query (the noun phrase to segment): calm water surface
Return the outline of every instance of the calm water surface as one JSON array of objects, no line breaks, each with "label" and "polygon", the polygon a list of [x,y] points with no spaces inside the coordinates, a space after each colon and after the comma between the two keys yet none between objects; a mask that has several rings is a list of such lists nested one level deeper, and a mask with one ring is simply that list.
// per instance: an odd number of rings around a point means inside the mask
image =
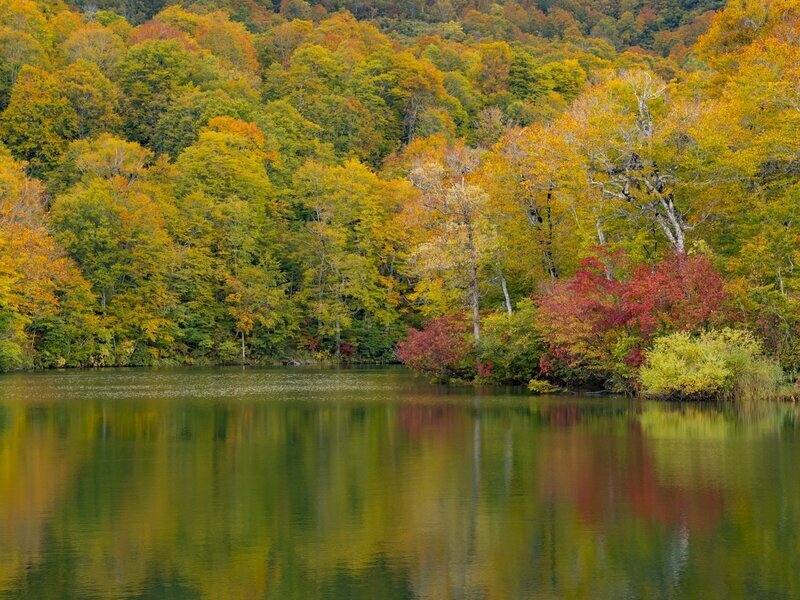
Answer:
[{"label": "calm water surface", "polygon": [[720,406],[682,406],[603,398],[533,398],[519,391],[433,388],[399,369],[317,370],[213,370],[51,372],[0,376],[0,598],[207,598],[216,599],[301,598],[385,599],[404,598],[800,598],[800,411],[791,405],[759,406],[740,411]]}]

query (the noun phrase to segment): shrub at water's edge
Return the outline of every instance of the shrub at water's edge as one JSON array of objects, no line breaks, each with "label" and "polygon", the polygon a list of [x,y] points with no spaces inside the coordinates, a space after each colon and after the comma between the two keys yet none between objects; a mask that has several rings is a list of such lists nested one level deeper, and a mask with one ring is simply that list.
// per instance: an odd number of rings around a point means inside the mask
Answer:
[{"label": "shrub at water's edge", "polygon": [[683,399],[708,399],[717,398],[743,400],[756,400],[776,398],[784,394],[784,375],[780,365],[764,355],[761,343],[748,331],[724,328],[693,335],[687,332],[678,332],[656,339],[640,371],[642,392],[649,396]]},{"label": "shrub at water's edge", "polygon": [[545,349],[545,342],[537,322],[537,311],[531,299],[523,299],[513,313],[498,313],[487,316],[483,321],[481,338],[476,345],[470,334],[468,320],[456,315],[430,319],[421,330],[410,328],[406,339],[398,344],[396,357],[409,368],[438,382],[477,380],[484,382],[511,384],[525,384],[540,376],[540,359]]},{"label": "shrub at water's edge", "polygon": [[531,300],[525,298],[517,306],[513,313],[498,313],[488,316],[483,323],[482,334],[477,353],[485,379],[501,383],[526,383],[540,375],[540,360],[545,348],[545,342],[538,321],[538,316],[536,308]]},{"label": "shrub at water's edge", "polygon": [[527,388],[533,395],[541,395],[554,394],[562,391],[562,389],[548,381],[540,379],[534,378],[528,382]]},{"label": "shrub at water's edge", "polygon": [[409,329],[408,336],[398,346],[396,354],[398,359],[412,370],[430,377],[435,381],[444,383],[454,379],[471,379],[475,377],[475,364],[472,344],[468,337],[464,321],[455,315],[431,319],[422,330]]},{"label": "shrub at water's edge", "polygon": [[602,387],[610,391],[628,393],[635,391],[637,375],[645,354],[656,336],[678,330],[699,331],[715,324],[723,318],[726,295],[722,278],[707,256],[675,254],[654,265],[637,265],[624,253],[609,253],[601,250],[596,257],[586,258],[574,277],[557,282],[537,299],[547,350],[542,359],[543,373],[571,385]]},{"label": "shrub at water's edge", "polygon": [[724,280],[707,255],[674,255],[653,265],[636,265],[623,253],[608,253],[601,248],[596,258],[587,259],[574,277],[560,280],[533,298],[520,300],[513,311],[495,312],[482,317],[480,339],[471,334],[467,315],[455,315],[429,320],[421,331],[411,329],[408,338],[398,346],[397,357],[410,368],[437,381],[466,380],[512,384],[528,384],[532,393],[548,393],[569,387],[594,388],[611,392],[681,399],[721,399],[752,400],[797,397],[798,387],[789,385],[780,364],[751,331],[727,327],[734,322]]}]

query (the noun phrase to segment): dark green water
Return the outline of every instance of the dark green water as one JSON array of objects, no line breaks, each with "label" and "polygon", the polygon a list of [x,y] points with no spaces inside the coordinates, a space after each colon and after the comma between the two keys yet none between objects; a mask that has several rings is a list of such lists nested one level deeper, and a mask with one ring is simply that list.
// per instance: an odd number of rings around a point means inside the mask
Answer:
[{"label": "dark green water", "polygon": [[57,372],[0,376],[0,598],[209,598],[214,599],[299,598],[388,599],[399,598],[800,598],[800,431],[797,409],[789,405],[753,407],[743,411],[714,406],[682,406],[596,398],[536,399],[519,392],[429,387],[401,370],[213,370]]}]

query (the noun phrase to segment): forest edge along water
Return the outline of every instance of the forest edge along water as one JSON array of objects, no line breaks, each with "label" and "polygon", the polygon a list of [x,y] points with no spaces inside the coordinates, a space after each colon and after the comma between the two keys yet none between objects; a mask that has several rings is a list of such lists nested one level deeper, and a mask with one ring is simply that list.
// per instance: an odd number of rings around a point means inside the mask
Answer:
[{"label": "forest edge along water", "polygon": [[779,403],[668,403],[621,397],[531,396],[522,388],[431,385],[401,368],[116,369],[6,374],[0,381],[0,598],[499,598],[791,598],[800,595],[800,499],[798,407]]},{"label": "forest edge along water", "polygon": [[34,368],[257,364],[285,361],[390,362],[396,359],[431,377],[529,385],[533,391],[586,386],[614,392],[680,399],[797,397],[800,368],[800,175],[797,133],[800,129],[800,3],[796,0],[433,0],[284,0],[280,2],[223,0],[4,0],[0,6],[0,372]]},{"label": "forest edge along water", "polygon": [[[0,598],[433,598],[799,598],[797,410],[800,376],[800,0],[0,0]],[[264,368],[299,363],[318,367]]]}]

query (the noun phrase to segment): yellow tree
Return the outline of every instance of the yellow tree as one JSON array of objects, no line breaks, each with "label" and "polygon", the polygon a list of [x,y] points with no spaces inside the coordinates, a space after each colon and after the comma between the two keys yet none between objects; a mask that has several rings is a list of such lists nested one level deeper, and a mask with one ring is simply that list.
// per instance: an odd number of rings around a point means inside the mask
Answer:
[{"label": "yellow tree", "polygon": [[[800,198],[797,132],[800,128],[800,48],[796,42],[800,33],[800,10],[795,3],[778,0],[769,3],[733,2],[719,14],[710,32],[701,41],[701,49],[716,70],[713,88],[700,87],[712,95],[703,136],[706,144],[713,144],[718,171],[736,175],[726,178],[725,194],[729,199],[716,216],[719,232],[716,245],[726,258],[726,267],[736,281],[737,301],[748,321],[752,322],[787,367],[796,368],[800,361],[800,340],[796,334],[800,316],[800,275],[796,267],[800,258],[800,225],[797,221]],[[733,27],[736,22],[749,23],[741,31]]]},{"label": "yellow tree", "polygon": [[[479,168],[481,151],[461,145],[444,148],[440,155],[424,155],[417,159],[409,174],[410,180],[420,192],[418,204],[412,214],[417,227],[423,232],[422,238],[415,248],[412,259],[420,275],[438,275],[446,293],[459,295],[458,290],[465,290],[472,318],[473,336],[476,342],[480,340],[480,290],[479,271],[486,254],[486,244],[481,235],[485,220],[488,197],[485,191],[469,177]],[[417,288],[425,295],[425,283]]]},{"label": "yellow tree", "polygon": [[411,192],[409,184],[401,180],[383,180],[359,161],[351,160],[340,166],[330,166],[310,161],[295,173],[294,192],[306,219],[303,235],[305,250],[302,296],[323,337],[333,338],[335,355],[341,354],[343,341],[351,344],[364,358],[377,358],[389,350],[395,337],[401,329],[399,322],[402,286],[400,281],[408,237],[397,218],[402,206],[407,203]]},{"label": "yellow tree", "polygon": [[[70,343],[80,344],[82,332],[69,324],[76,325],[83,317],[76,313],[87,312],[90,295],[88,287],[73,263],[49,232],[44,206],[43,190],[39,183],[26,177],[21,164],[14,161],[5,149],[0,148],[0,371],[31,364],[59,365],[72,364],[69,354]],[[49,357],[35,355],[46,341],[52,342],[47,349]],[[66,314],[71,309],[75,314]]]},{"label": "yellow tree", "polygon": [[714,158],[715,145],[706,143],[705,124],[709,108],[696,100],[675,94],[665,83],[647,71],[625,72],[592,90],[577,101],[565,117],[570,122],[565,128],[566,139],[580,154],[580,165],[587,182],[596,188],[603,199],[611,201],[611,210],[632,228],[632,238],[646,233],[652,240],[651,255],[658,246],[659,234],[673,252],[684,253],[688,248],[687,236],[703,224],[725,199],[725,174]]},{"label": "yellow tree", "polygon": [[510,261],[509,270],[526,273],[531,277],[556,279],[568,267],[574,265],[575,241],[579,239],[584,219],[578,218],[577,197],[583,187],[576,172],[580,170],[576,154],[567,142],[562,130],[555,125],[537,124],[526,128],[509,130],[487,157],[482,173],[491,197],[490,209],[493,221],[497,223]]},{"label": "yellow tree", "polygon": [[[218,351],[231,346],[225,338],[232,325],[241,349],[245,348],[247,338],[265,348],[271,348],[273,341],[282,338],[291,327],[294,312],[286,296],[286,286],[279,262],[285,235],[281,206],[276,200],[267,169],[273,156],[261,131],[254,124],[227,117],[215,117],[200,133],[199,139],[179,156],[176,163],[177,210],[169,226],[176,240],[181,244],[183,261],[178,279],[185,306],[184,325],[193,342],[199,345],[216,345]],[[224,298],[225,315],[218,310],[220,297]],[[223,358],[230,359],[230,352],[223,350]]]}]

